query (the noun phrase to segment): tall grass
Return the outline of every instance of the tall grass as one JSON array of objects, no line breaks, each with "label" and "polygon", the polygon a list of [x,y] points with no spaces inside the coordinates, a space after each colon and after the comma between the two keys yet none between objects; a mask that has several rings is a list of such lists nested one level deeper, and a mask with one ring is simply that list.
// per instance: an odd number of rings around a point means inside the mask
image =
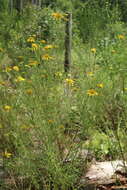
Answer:
[{"label": "tall grass", "polygon": [[[0,37],[1,41],[0,48],[0,94],[1,98],[0,105],[1,109],[0,122],[0,154],[3,161],[4,176],[2,188],[19,190],[30,189],[43,189],[47,190],[52,189],[78,189],[80,185],[80,178],[94,157],[97,160],[126,159],[126,100],[127,96],[126,61],[126,27],[124,23],[118,21],[118,17],[110,15],[109,5],[104,3],[104,8],[100,10],[96,1],[95,8],[91,4],[81,4],[83,7],[78,17],[74,17],[74,20],[79,19],[83,25],[80,29],[82,35],[85,29],[85,34],[84,39],[88,38],[86,44],[82,44],[82,39],[79,38],[79,29],[75,23],[73,31],[72,65],[70,73],[66,76],[63,69],[64,55],[64,32],[66,20],[66,14],[61,11],[55,15],[52,8],[45,8],[40,10],[35,7],[26,7],[21,18],[16,22],[10,30],[6,31],[10,38],[6,42],[4,26],[9,27],[10,23],[8,19],[3,22],[0,29],[1,32]],[[103,14],[109,19],[105,21]],[[110,27],[110,32],[106,34],[104,28],[107,32]],[[91,15],[91,7],[93,10]],[[13,22],[16,20],[14,16]],[[89,153],[91,154],[90,160]]]}]

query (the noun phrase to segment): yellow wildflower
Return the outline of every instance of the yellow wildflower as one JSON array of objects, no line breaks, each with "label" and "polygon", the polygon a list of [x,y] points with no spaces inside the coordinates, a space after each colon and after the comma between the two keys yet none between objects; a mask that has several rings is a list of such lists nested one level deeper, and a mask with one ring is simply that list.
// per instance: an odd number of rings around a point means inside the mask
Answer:
[{"label": "yellow wildflower", "polygon": [[34,34],[31,36],[35,38],[36,36],[36,34]]},{"label": "yellow wildflower", "polygon": [[101,83],[100,83],[96,85],[98,86],[96,87],[102,88],[105,86]]},{"label": "yellow wildflower", "polygon": [[123,35],[118,35],[118,39],[125,39],[125,36]]},{"label": "yellow wildflower", "polygon": [[27,65],[31,66],[35,66],[39,64],[37,61],[29,61],[29,64]]},{"label": "yellow wildflower", "polygon": [[13,66],[13,70],[17,71],[18,72],[19,71],[19,67],[17,66]]},{"label": "yellow wildflower", "polygon": [[2,81],[0,81],[0,85],[4,85],[3,86],[7,84],[6,82]]},{"label": "yellow wildflower", "polygon": [[79,90],[79,88],[75,87],[71,90],[73,90],[75,92]]},{"label": "yellow wildflower", "polygon": [[35,38],[34,37],[30,37],[27,39],[28,40],[26,41],[31,43],[35,42]]},{"label": "yellow wildflower", "polygon": [[87,89],[87,95],[91,96],[95,96],[96,95],[97,97],[98,93],[93,89],[89,89],[88,91]]},{"label": "yellow wildflower", "polygon": [[20,77],[16,77],[18,78],[14,81],[18,82],[25,81],[25,78],[21,77],[23,76],[18,76]]},{"label": "yellow wildflower", "polygon": [[54,58],[53,57],[48,55],[49,54],[46,54],[42,56],[42,59],[45,60],[53,60]]},{"label": "yellow wildflower", "polygon": [[30,68],[30,65],[26,64],[28,65],[24,65],[25,67]]},{"label": "yellow wildflower", "polygon": [[10,67],[6,67],[5,70],[7,72],[9,72],[13,69]]},{"label": "yellow wildflower", "polygon": [[45,44],[46,42],[46,40],[40,40],[40,44],[41,43]]},{"label": "yellow wildflower", "polygon": [[92,72],[87,72],[86,75],[89,76],[93,76],[95,74]]},{"label": "yellow wildflower", "polygon": [[0,52],[3,52],[4,51],[3,48],[0,48]]},{"label": "yellow wildflower", "polygon": [[18,56],[17,58],[21,61],[22,59],[23,61],[23,56]]},{"label": "yellow wildflower", "polygon": [[110,52],[115,53],[116,53],[116,50],[113,50]]},{"label": "yellow wildflower", "polygon": [[66,80],[65,78],[65,82],[69,85],[72,85],[73,87],[74,83],[74,80],[69,78],[67,78]]},{"label": "yellow wildflower", "polygon": [[35,51],[39,48],[38,44],[32,43],[32,47],[33,51]]},{"label": "yellow wildflower", "polygon": [[91,52],[94,53],[96,53],[96,48],[91,48]]},{"label": "yellow wildflower", "polygon": [[3,154],[4,157],[9,158],[12,156],[12,153],[8,152],[7,151],[6,149],[5,152]]},{"label": "yellow wildflower", "polygon": [[33,93],[32,89],[27,89],[26,92],[29,96],[30,95]]},{"label": "yellow wildflower", "polygon": [[65,126],[64,125],[60,125],[59,128],[59,129],[64,130],[65,128]]},{"label": "yellow wildflower", "polygon": [[62,73],[60,72],[56,72],[55,75],[57,77],[62,77]]},{"label": "yellow wildflower", "polygon": [[50,124],[54,122],[54,120],[50,120],[52,119],[48,120],[48,124],[49,122]]},{"label": "yellow wildflower", "polygon": [[52,13],[52,17],[56,19],[62,19],[63,17],[64,16],[60,13],[56,12],[57,13]]},{"label": "yellow wildflower", "polygon": [[12,108],[11,106],[7,105],[5,105],[4,108],[5,111],[9,112]]},{"label": "yellow wildflower", "polygon": [[48,45],[43,48],[46,50],[51,49],[55,47],[52,45]]}]

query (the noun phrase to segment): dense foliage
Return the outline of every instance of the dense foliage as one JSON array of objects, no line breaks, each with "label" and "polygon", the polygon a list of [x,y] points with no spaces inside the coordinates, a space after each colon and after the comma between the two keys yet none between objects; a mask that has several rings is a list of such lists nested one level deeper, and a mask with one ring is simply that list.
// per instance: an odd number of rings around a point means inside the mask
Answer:
[{"label": "dense foliage", "polygon": [[[126,71],[127,41],[126,11],[127,3],[121,0],[116,1],[106,0],[82,0],[78,1],[72,0],[52,0],[32,1],[0,0],[0,107],[1,111],[0,118],[0,165],[4,174],[0,179],[1,188],[7,190],[11,189],[16,190],[38,190],[42,189],[46,190],[71,189],[75,190],[81,188],[80,178],[94,159],[98,161],[119,159],[126,160],[127,152],[126,142],[127,118],[127,76]],[[64,73],[65,35],[65,26],[68,21],[67,16],[68,12],[72,12],[73,18],[72,43],[72,63],[69,73]]]}]

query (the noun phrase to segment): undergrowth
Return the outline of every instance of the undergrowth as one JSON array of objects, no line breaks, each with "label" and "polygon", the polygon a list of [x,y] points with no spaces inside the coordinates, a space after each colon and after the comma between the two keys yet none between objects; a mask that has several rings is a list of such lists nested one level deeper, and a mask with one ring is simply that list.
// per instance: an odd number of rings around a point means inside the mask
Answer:
[{"label": "undergrowth", "polygon": [[[87,37],[79,38],[83,31],[74,23],[73,31],[72,64],[69,73],[64,73],[64,49],[65,25],[67,21],[65,12],[58,10],[55,13],[52,8],[48,7],[42,9],[32,6],[24,8],[22,15],[18,15],[18,20],[16,10],[10,17],[6,11],[2,13],[2,17],[0,29],[0,104],[1,111],[0,118],[0,162],[3,166],[4,176],[1,180],[1,189],[8,189],[22,190],[26,189],[33,190],[42,189],[46,190],[53,189],[78,189],[80,185],[80,178],[85,172],[89,164],[95,159],[101,161],[119,159],[126,160],[126,138],[127,122],[126,118],[127,110],[126,106],[127,94],[126,59],[127,53],[127,36],[125,23],[121,22],[116,6],[112,16],[106,3],[107,8],[105,13],[108,17],[109,21],[104,25],[104,19],[100,20],[100,14],[94,10],[92,17],[94,20],[96,15],[96,25],[91,24],[86,23],[88,35],[90,40]],[[83,14],[85,18],[84,11],[88,5],[85,4],[79,17]],[[87,10],[89,14],[93,5],[89,4],[90,8]],[[97,34],[101,27],[100,35]],[[76,14],[73,19],[76,20]],[[96,27],[96,33],[93,32]],[[87,39],[86,43],[82,42]],[[102,26],[104,26],[105,32]]]}]

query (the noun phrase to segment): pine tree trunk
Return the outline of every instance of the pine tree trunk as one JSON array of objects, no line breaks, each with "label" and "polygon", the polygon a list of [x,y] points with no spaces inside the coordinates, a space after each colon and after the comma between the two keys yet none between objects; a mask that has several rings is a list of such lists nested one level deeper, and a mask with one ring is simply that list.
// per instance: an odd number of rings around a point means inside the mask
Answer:
[{"label": "pine tree trunk", "polygon": [[65,72],[68,72],[70,68],[71,62],[71,52],[72,38],[72,14],[70,13],[68,13],[66,25],[65,30],[65,59],[64,68]]},{"label": "pine tree trunk", "polygon": [[23,0],[20,0],[20,11],[22,11],[23,7]]},{"label": "pine tree trunk", "polygon": [[12,13],[13,9],[13,0],[11,0],[9,1],[10,5],[10,10]]},{"label": "pine tree trunk", "polygon": [[38,0],[38,6],[41,7],[41,0]]},{"label": "pine tree trunk", "polygon": [[31,3],[34,4],[35,1],[33,0],[32,1]]}]

